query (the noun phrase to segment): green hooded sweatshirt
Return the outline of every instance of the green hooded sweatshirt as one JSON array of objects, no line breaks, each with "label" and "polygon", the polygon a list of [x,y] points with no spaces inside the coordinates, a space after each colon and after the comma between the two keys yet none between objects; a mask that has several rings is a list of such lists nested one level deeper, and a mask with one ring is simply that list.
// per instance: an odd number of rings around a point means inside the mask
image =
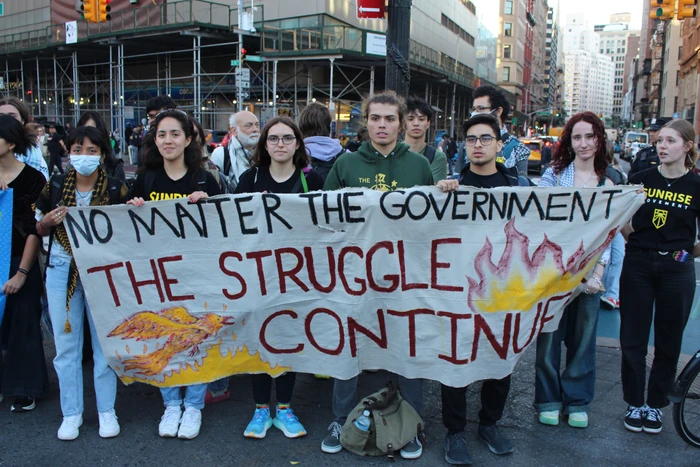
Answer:
[{"label": "green hooded sweatshirt", "polygon": [[409,145],[402,143],[398,143],[392,152],[386,157],[376,150],[369,141],[365,141],[356,152],[344,154],[336,160],[324,184],[324,190],[335,190],[348,187],[365,187],[385,192],[403,188],[410,188],[416,186],[434,185],[432,173],[427,158],[409,150]]}]

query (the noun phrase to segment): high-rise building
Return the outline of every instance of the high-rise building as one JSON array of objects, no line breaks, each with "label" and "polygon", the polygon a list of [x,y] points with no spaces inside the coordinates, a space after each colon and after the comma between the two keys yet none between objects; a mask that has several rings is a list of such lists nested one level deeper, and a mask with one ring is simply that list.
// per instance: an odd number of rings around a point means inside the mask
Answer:
[{"label": "high-rise building", "polygon": [[585,111],[591,111],[606,119],[606,124],[612,124],[613,98],[615,71],[614,64],[610,57],[599,52],[600,36],[588,27],[582,13],[567,16],[567,23],[564,28],[565,78],[565,109],[569,116]]},{"label": "high-rise building", "polygon": [[561,35],[561,30],[559,26],[558,15],[555,15],[553,8],[549,8],[547,14],[547,26],[545,56],[545,87],[544,92],[547,106],[552,109],[552,111],[556,110],[560,99],[560,88],[559,77],[563,78],[563,71],[559,62],[559,50]]},{"label": "high-rise building", "polygon": [[616,127],[623,118],[624,99],[628,89],[627,79],[630,69],[633,65],[632,61],[628,59],[629,56],[628,51],[630,47],[630,38],[639,36],[640,31],[633,31],[629,29],[630,13],[618,13],[610,16],[610,23],[606,25],[597,25],[595,29],[600,38],[600,45],[599,52],[611,58],[613,62],[615,70],[613,94],[613,119]]}]

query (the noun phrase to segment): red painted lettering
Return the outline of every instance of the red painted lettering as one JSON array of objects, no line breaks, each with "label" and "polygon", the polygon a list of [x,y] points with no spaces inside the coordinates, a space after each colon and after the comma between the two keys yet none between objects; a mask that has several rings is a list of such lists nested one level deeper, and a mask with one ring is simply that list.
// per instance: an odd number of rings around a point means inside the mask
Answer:
[{"label": "red painted lettering", "polygon": [[457,340],[458,332],[457,334],[458,320],[465,319],[471,319],[473,314],[462,314],[440,311],[436,315],[441,317],[444,316],[450,319],[451,325],[450,329],[451,347],[451,355],[438,354],[438,358],[445,360],[456,365],[460,365],[469,363],[469,359],[461,359],[457,358]]},{"label": "red painted lettering", "polygon": [[228,276],[236,278],[239,282],[241,287],[240,291],[234,294],[228,291],[228,289],[222,289],[222,292],[225,297],[231,300],[236,300],[244,296],[247,291],[247,285],[243,277],[238,273],[229,269],[225,265],[226,259],[230,258],[234,258],[239,261],[243,261],[243,256],[236,252],[230,251],[221,254],[219,260],[219,266],[222,272]]},{"label": "red painted lettering", "polygon": [[[275,254],[276,260],[280,291],[283,294],[287,292],[286,279],[284,278],[288,277],[301,288],[304,292],[308,292],[309,288],[296,276],[301,270],[303,266],[303,256],[297,249],[285,247],[275,250]],[[285,271],[283,268],[283,262],[282,255],[289,254],[296,258],[296,263],[291,270]]]},{"label": "red painted lettering", "polygon": [[387,348],[387,338],[385,320],[382,309],[377,309],[377,317],[379,328],[379,336],[373,333],[367,328],[358,324],[354,318],[348,317],[347,323],[349,340],[350,341],[351,357],[357,357],[356,332],[360,332],[377,344],[380,348],[385,349]]},{"label": "red painted lettering", "polygon": [[342,248],[339,255],[338,264],[338,271],[341,282],[346,292],[347,293],[354,296],[359,296],[365,293],[367,289],[366,282],[364,279],[360,279],[356,277],[352,280],[356,283],[361,285],[360,290],[354,290],[350,288],[345,273],[345,256],[351,253],[357,255],[360,259],[364,258],[364,253],[359,247],[353,246]]},{"label": "red painted lettering", "polygon": [[410,357],[416,357],[416,338],[415,331],[416,327],[415,323],[416,319],[416,315],[435,315],[435,311],[430,309],[420,308],[406,311],[396,311],[387,309],[387,314],[394,316],[404,317],[408,317],[409,339],[409,353]]},{"label": "red painted lettering", "polygon": [[262,250],[264,251],[250,252],[246,254],[246,259],[254,259],[256,262],[260,288],[261,294],[263,296],[267,295],[265,277],[262,262],[262,258],[267,257],[272,255],[272,250]]},{"label": "red painted lettering", "polygon": [[464,290],[462,286],[455,286],[438,284],[438,279],[437,277],[438,269],[444,268],[445,269],[449,268],[451,264],[447,262],[437,262],[437,253],[439,245],[444,244],[461,244],[461,238],[445,238],[443,239],[436,239],[431,242],[431,286],[433,289],[446,291],[461,292]]},{"label": "red painted lettering", "polygon": [[131,262],[127,261],[126,264],[127,270],[135,296],[139,305],[143,304],[140,288],[147,285],[156,285],[161,304],[165,301],[161,284],[159,279],[158,272],[155,260],[151,259],[150,263],[154,278],[149,280],[137,281],[132,267]]},{"label": "red painted lettering", "polygon": [[288,349],[279,349],[271,346],[268,342],[266,335],[266,331],[269,324],[275,319],[280,316],[289,316],[293,319],[298,319],[298,314],[291,310],[282,310],[272,314],[266,318],[261,327],[259,335],[259,339],[262,346],[271,353],[278,354],[289,354],[301,352],[304,348],[304,344],[300,343],[296,347]]},{"label": "red painted lettering", "polygon": [[165,290],[167,296],[169,301],[179,301],[194,300],[195,296],[193,295],[188,295],[176,296],[172,294],[171,286],[179,283],[178,280],[169,278],[165,269],[165,263],[168,262],[182,261],[182,255],[174,256],[161,258],[157,260],[160,272],[161,277]]},{"label": "red painted lettering", "polygon": [[327,249],[328,269],[330,277],[330,282],[328,286],[322,286],[318,281],[315,270],[315,263],[311,247],[305,247],[304,251],[309,279],[315,290],[325,293],[329,293],[334,290],[336,283],[336,276],[334,272],[336,268],[334,251],[332,247],[328,245]]},{"label": "red painted lettering", "polygon": [[373,265],[372,261],[375,254],[379,249],[386,249],[390,255],[394,253],[393,242],[387,241],[382,241],[371,247],[367,254],[366,261],[366,273],[370,288],[379,292],[387,292],[387,293],[395,291],[398,287],[399,283],[399,275],[386,275],[382,278],[392,284],[387,287],[381,286],[374,281],[373,270]]},{"label": "red painted lettering", "polygon": [[[307,315],[305,322],[305,330],[307,338],[312,345],[314,347],[321,352],[330,355],[339,355],[342,351],[344,346],[345,340],[344,332],[341,318],[334,312],[325,308],[316,308]],[[314,317],[321,313],[330,316],[336,320],[339,336],[339,341],[338,346],[334,349],[327,349],[320,346],[317,341],[311,329],[311,324]]]},{"label": "red painted lettering", "polygon": [[534,338],[536,329],[537,329],[537,324],[542,312],[542,303],[538,303],[538,306],[535,318],[531,329],[530,334],[526,342],[523,346],[520,346],[518,342],[520,333],[521,316],[522,317],[524,313],[517,313],[515,317],[515,321],[513,335],[513,350],[516,355],[520,353],[527,347],[528,347]]},{"label": "red painted lettering", "polygon": [[426,289],[430,286],[426,283],[408,283],[407,279],[404,249],[404,243],[402,239],[397,242],[397,250],[400,269],[401,281],[401,290],[404,291],[414,289]]},{"label": "red painted lettering", "polygon": [[486,320],[482,315],[474,314],[474,336],[472,344],[472,348],[471,361],[475,361],[477,357],[477,353],[479,344],[479,338],[482,331],[498,356],[504,361],[507,357],[508,349],[511,337],[512,313],[507,313],[503,325],[503,339],[501,343],[497,341],[494,333]]},{"label": "red painted lettering", "polygon": [[87,269],[87,274],[90,274],[98,272],[105,272],[109,287],[116,307],[120,307],[120,302],[113,279],[111,271],[113,269],[120,268],[124,266],[124,262],[120,262],[103,266],[95,267]]}]

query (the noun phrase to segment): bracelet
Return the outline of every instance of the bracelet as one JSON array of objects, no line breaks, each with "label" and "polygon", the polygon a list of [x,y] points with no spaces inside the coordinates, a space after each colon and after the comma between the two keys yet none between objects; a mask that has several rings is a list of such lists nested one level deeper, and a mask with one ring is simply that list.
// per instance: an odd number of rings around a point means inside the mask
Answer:
[{"label": "bracelet", "polygon": [[593,280],[598,283],[598,285],[602,287],[602,284],[601,279],[594,275],[590,278]]},{"label": "bracelet", "polygon": [[25,269],[20,267],[19,269],[18,267],[18,272],[24,274],[26,276],[28,276],[29,272]]},{"label": "bracelet", "polygon": [[607,261],[602,260],[598,260],[597,263],[597,264],[603,266],[604,268],[607,264]]}]

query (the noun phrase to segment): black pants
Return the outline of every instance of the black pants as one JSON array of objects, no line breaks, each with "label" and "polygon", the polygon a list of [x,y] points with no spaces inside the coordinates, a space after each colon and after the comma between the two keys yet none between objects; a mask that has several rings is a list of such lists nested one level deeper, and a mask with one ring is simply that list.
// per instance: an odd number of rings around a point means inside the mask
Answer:
[{"label": "black pants", "polygon": [[49,153],[49,159],[48,164],[49,176],[53,174],[53,169],[55,165],[59,171],[62,175],[64,172],[62,165],[61,153]]},{"label": "black pants", "polygon": [[[508,395],[511,382],[511,375],[499,380],[487,380],[483,381],[481,392],[481,403],[482,407],[478,414],[480,424],[487,426],[496,424],[502,417]],[[467,419],[467,410],[466,395],[467,387],[455,388],[441,384],[441,391],[443,422],[450,435],[464,430]]]},{"label": "black pants", "polygon": [[[270,400],[273,377],[266,374],[252,374],[253,397],[256,404],[269,404]],[[291,402],[295,382],[296,372],[287,372],[275,378],[276,384],[276,398],[278,403],[286,404]]]},{"label": "black pants", "polygon": [[647,349],[652,321],[654,326],[654,358],[650,372],[646,403],[653,408],[662,408],[669,404],[667,396],[673,385],[680,353],[683,333],[688,319],[695,291],[695,268],[693,260],[682,263],[675,261],[670,254],[662,255],[655,251],[626,251],[620,282],[620,313],[621,317],[620,340],[622,351],[622,365],[621,372],[624,400],[630,405],[639,407],[645,404],[646,362]]},{"label": "black pants", "polygon": [[[48,378],[41,333],[40,321],[42,312],[40,302],[42,290],[42,285],[39,267],[35,264],[30,270],[24,285],[18,292],[7,296],[6,305],[0,335],[0,348],[8,350],[5,359],[0,356],[0,392],[7,397],[38,397],[44,395],[48,390]],[[10,278],[15,275],[22,257],[11,257]]]}]

